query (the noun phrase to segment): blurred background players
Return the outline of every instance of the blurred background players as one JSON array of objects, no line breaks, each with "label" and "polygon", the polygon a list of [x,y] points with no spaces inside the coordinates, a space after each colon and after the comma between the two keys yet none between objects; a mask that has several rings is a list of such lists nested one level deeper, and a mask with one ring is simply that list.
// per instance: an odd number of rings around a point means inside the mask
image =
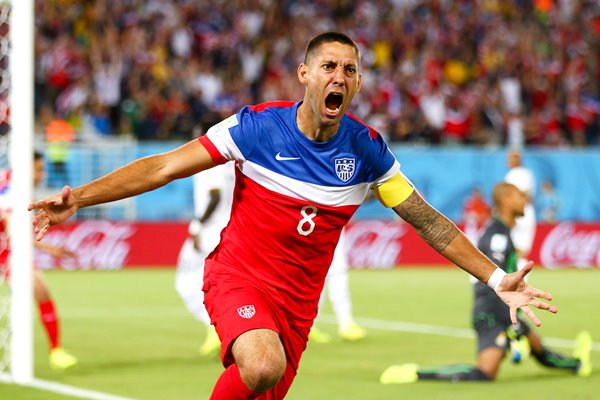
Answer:
[{"label": "blurred background players", "polygon": [[193,176],[195,219],[189,224],[189,234],[180,251],[177,264],[175,287],[190,312],[207,327],[206,337],[200,348],[200,354],[204,356],[217,353],[220,348],[220,341],[204,305],[203,279],[205,258],[218,244],[220,240],[220,233],[229,221],[233,196],[233,190],[235,178],[233,166],[229,165],[222,165],[202,172]]},{"label": "blurred background players", "polygon": [[[326,298],[329,298],[337,322],[339,338],[349,341],[357,341],[363,339],[367,336],[367,332],[355,322],[352,313],[352,302],[350,294],[348,273],[349,267],[345,246],[345,231],[342,231],[332,262],[325,281],[325,285],[319,301],[319,313],[321,310]],[[315,325],[319,323],[319,315],[318,316],[308,338],[317,343],[327,343],[331,341],[330,335],[322,331]]]},{"label": "blurred background players", "polygon": [[526,197],[527,202],[524,210],[524,214],[516,219],[516,224],[511,231],[511,237],[517,252],[518,260],[517,267],[519,270],[525,266],[528,260],[528,256],[531,250],[536,230],[536,215],[533,201],[535,194],[535,178],[532,171],[522,165],[522,161],[521,152],[517,149],[510,149],[507,154],[507,164],[509,169],[504,180],[520,189]]},{"label": "blurred background players", "polygon": [[463,211],[464,233],[472,243],[476,244],[479,238],[479,233],[490,216],[490,208],[483,196],[479,187],[475,186],[463,206]]},{"label": "blurred background players", "polygon": [[[473,326],[476,332],[478,341],[478,358],[477,365],[454,365],[420,370],[416,364],[407,364],[389,367],[381,376],[381,382],[385,384],[394,383],[410,383],[420,380],[479,381],[493,381],[496,377],[501,363],[508,349],[510,337],[516,340],[526,338],[532,354],[539,363],[547,367],[567,370],[583,377],[590,376],[592,371],[590,354],[592,342],[590,332],[583,331],[577,337],[573,357],[566,357],[545,347],[539,335],[529,328],[526,322],[519,317],[517,325],[512,326],[506,306],[491,289],[485,285],[475,281],[474,286],[474,304],[472,318]],[[494,215],[482,232],[478,247],[482,252],[508,273],[516,271],[517,254],[511,238],[511,230],[516,224],[516,219],[524,214],[528,198],[514,185],[507,183],[498,183],[493,190]]]},{"label": "blurred background players", "polygon": [[[58,370],[63,370],[73,367],[77,364],[77,359],[62,348],[60,340],[60,327],[58,314],[47,283],[41,270],[35,267],[33,273],[34,295],[42,325],[48,339],[50,349],[49,360],[51,367]],[[9,199],[10,193],[10,173],[7,173],[7,186],[2,194],[4,198],[0,210],[0,232],[4,238],[8,237],[11,208]],[[59,247],[38,241],[34,241],[34,248],[47,252],[53,257],[59,259],[67,257],[76,257],[76,254],[64,247]],[[45,178],[45,164],[43,155],[39,152],[35,152],[33,170],[34,188],[38,188]],[[0,251],[0,270],[8,280],[10,273],[10,249],[9,240],[3,240],[2,247]]]}]

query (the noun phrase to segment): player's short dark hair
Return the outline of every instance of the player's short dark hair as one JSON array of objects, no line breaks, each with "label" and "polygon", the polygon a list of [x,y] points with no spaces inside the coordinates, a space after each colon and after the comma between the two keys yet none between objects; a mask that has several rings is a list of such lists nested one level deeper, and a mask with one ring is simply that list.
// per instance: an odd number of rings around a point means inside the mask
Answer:
[{"label": "player's short dark hair", "polygon": [[339,32],[325,32],[318,35],[311,39],[307,45],[305,53],[304,63],[307,64],[309,59],[316,50],[323,44],[328,43],[336,42],[351,46],[353,47],[356,53],[359,66],[360,64],[361,56],[359,48],[356,42],[349,36],[343,33]]},{"label": "player's short dark hair", "polygon": [[494,207],[500,207],[503,199],[509,192],[514,190],[519,191],[519,189],[514,185],[510,183],[504,182],[500,182],[493,187],[492,194],[492,198]]},{"label": "player's short dark hair", "polygon": [[36,161],[40,159],[43,159],[44,157],[43,153],[37,150],[35,150],[34,153],[33,158],[34,156],[34,161]]}]

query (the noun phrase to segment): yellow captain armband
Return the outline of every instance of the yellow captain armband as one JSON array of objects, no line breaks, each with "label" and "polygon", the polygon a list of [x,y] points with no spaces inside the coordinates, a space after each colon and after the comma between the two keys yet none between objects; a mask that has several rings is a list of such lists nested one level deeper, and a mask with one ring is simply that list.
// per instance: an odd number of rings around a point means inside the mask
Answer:
[{"label": "yellow captain armband", "polygon": [[392,208],[398,205],[408,198],[412,194],[415,189],[413,185],[399,172],[379,186],[372,189],[373,193],[377,198],[385,207]]}]

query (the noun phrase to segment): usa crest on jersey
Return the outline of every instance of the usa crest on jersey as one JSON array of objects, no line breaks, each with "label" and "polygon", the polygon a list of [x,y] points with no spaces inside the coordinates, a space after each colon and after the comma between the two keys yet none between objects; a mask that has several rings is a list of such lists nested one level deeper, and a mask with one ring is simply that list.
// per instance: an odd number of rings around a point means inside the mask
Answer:
[{"label": "usa crest on jersey", "polygon": [[335,171],[338,177],[344,182],[346,182],[351,179],[354,174],[355,170],[355,158],[338,158],[334,160],[335,166]]},{"label": "usa crest on jersey", "polygon": [[239,316],[243,318],[248,319],[252,318],[255,314],[255,309],[254,305],[246,305],[237,309]]}]

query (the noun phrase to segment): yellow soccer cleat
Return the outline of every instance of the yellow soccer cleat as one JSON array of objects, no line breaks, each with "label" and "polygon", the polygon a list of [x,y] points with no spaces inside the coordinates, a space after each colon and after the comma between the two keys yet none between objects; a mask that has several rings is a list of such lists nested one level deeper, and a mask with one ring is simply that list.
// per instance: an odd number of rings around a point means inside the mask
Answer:
[{"label": "yellow soccer cleat", "polygon": [[575,349],[572,355],[579,360],[580,364],[576,372],[578,376],[583,377],[589,377],[592,372],[591,352],[592,344],[592,340],[590,332],[586,331],[581,331],[577,336],[575,340],[576,342]]},{"label": "yellow soccer cleat", "polygon": [[418,380],[418,365],[413,363],[398,365],[394,365],[387,368],[382,374],[380,378],[380,383],[385,384],[398,384],[413,383]]},{"label": "yellow soccer cleat", "polygon": [[508,338],[510,342],[511,358],[513,363],[517,364],[522,363],[528,359],[530,355],[531,351],[530,345],[528,339],[524,334],[518,337],[515,331],[510,326],[506,332]]},{"label": "yellow soccer cleat", "polygon": [[339,337],[344,340],[353,342],[354,341],[358,341],[364,339],[367,335],[367,331],[363,328],[358,325],[353,321],[344,329],[340,329],[338,332]]},{"label": "yellow soccer cleat", "polygon": [[217,333],[214,326],[210,325],[207,329],[206,337],[199,350],[200,356],[208,356],[214,353],[218,353],[220,351],[221,343]]},{"label": "yellow soccer cleat", "polygon": [[53,369],[58,370],[66,370],[73,367],[77,365],[77,359],[72,355],[67,352],[61,348],[55,348],[50,352],[49,359],[50,365]]},{"label": "yellow soccer cleat", "polygon": [[313,326],[309,334],[309,340],[316,343],[320,343],[323,344],[331,342],[332,338],[331,337],[328,333],[322,331],[315,326]]}]

